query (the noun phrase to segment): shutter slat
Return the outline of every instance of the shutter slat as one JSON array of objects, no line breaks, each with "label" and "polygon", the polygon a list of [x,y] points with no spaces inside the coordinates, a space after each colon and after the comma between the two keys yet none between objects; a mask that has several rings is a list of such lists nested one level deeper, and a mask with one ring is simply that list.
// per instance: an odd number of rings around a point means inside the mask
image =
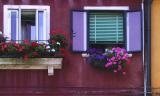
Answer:
[{"label": "shutter slat", "polygon": [[110,42],[114,43],[123,42],[123,15],[119,13],[90,13],[89,16],[89,32],[90,30],[89,38],[90,42],[97,44],[101,43],[105,43],[106,41],[106,43]]},{"label": "shutter slat", "polygon": [[[113,24],[108,24],[105,23],[101,24],[96,24],[96,26],[115,26],[115,24],[111,23]],[[90,26],[95,26],[95,24],[90,24]],[[122,24],[120,23],[119,25],[123,25],[123,22]],[[120,27],[122,26],[118,26]]]}]

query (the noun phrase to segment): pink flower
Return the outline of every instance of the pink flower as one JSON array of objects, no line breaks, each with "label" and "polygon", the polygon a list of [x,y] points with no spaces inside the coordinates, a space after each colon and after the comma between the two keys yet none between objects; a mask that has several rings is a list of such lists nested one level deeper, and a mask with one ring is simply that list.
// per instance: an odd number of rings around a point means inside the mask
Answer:
[{"label": "pink flower", "polygon": [[112,48],[113,52],[116,48]]},{"label": "pink flower", "polygon": [[119,51],[118,50],[117,55],[120,55],[122,53]]},{"label": "pink flower", "polygon": [[117,64],[117,62],[113,62],[113,64]]},{"label": "pink flower", "polygon": [[121,58],[125,60],[125,59],[128,57],[124,56]]},{"label": "pink flower", "polygon": [[124,56],[128,57],[128,53],[125,53]]},{"label": "pink flower", "polygon": [[107,64],[105,64],[105,68],[108,68],[110,66],[107,62]]},{"label": "pink flower", "polygon": [[117,51],[121,51],[121,48],[119,47],[116,48]]},{"label": "pink flower", "polygon": [[112,62],[108,62],[110,63],[105,64],[105,68],[106,68],[112,65]]},{"label": "pink flower", "polygon": [[118,70],[119,72],[122,68],[122,66],[120,65],[118,65]]},{"label": "pink flower", "polygon": [[117,73],[117,70],[114,70],[114,73]]},{"label": "pink flower", "polygon": [[112,57],[111,59],[112,61],[115,60],[115,57]]},{"label": "pink flower", "polygon": [[126,72],[122,72],[123,75],[126,75]]}]

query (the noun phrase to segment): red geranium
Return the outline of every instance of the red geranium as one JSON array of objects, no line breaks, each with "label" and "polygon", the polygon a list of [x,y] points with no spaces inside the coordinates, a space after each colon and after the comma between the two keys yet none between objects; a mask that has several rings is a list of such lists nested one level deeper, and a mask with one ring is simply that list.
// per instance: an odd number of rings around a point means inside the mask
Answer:
[{"label": "red geranium", "polygon": [[29,43],[29,41],[28,40],[24,40],[24,44],[28,45]]},{"label": "red geranium", "polygon": [[[0,40],[0,56],[3,55],[12,55],[16,57],[24,57],[25,61],[26,60],[30,57],[41,57],[39,56],[47,57],[60,56],[62,53],[63,55],[67,54],[64,48],[67,46],[67,41],[65,35],[66,37],[65,33],[67,33],[59,30],[55,30],[57,31],[52,31],[50,34],[50,38],[46,44],[40,44],[37,42],[31,42],[27,40],[25,40],[21,43],[18,43],[13,41],[5,42],[1,42]],[[1,35],[0,34],[0,39],[2,39]]]},{"label": "red geranium", "polygon": [[37,47],[39,44],[36,42],[32,42],[31,45],[33,47]]},{"label": "red geranium", "polygon": [[24,46],[20,46],[18,50],[20,52],[21,52],[25,49]]}]

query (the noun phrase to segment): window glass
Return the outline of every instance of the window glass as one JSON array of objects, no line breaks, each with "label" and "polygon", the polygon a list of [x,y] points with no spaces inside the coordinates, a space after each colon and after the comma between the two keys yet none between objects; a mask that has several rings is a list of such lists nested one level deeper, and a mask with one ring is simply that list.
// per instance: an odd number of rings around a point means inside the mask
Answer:
[{"label": "window glass", "polygon": [[17,12],[15,11],[11,11],[11,40],[14,40],[15,42],[16,38],[16,34],[17,22],[16,24],[17,20],[16,22]]},{"label": "window glass", "polygon": [[44,26],[43,28],[44,25],[44,21],[43,23],[44,19],[43,21],[44,17],[44,14],[43,16],[44,12],[42,11],[38,11],[38,39],[41,43],[42,40],[42,43],[44,39],[43,38],[44,33],[43,35],[44,29],[43,30]]}]

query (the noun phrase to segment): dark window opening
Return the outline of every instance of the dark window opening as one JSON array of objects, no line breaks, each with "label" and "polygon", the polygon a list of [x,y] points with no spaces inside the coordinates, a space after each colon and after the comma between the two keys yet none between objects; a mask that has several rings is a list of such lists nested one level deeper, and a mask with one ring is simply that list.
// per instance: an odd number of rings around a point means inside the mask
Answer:
[{"label": "dark window opening", "polygon": [[36,40],[36,10],[22,10],[21,15],[21,40],[26,40],[31,41],[32,40]]}]

